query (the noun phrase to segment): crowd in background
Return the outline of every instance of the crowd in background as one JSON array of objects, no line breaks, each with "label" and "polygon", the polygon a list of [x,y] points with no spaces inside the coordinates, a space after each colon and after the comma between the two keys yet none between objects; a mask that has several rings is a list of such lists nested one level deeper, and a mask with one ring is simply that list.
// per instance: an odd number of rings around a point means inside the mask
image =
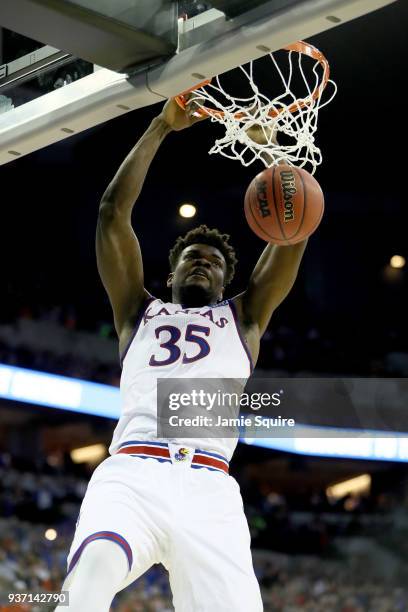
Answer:
[{"label": "crowd in background", "polygon": [[12,461],[9,455],[4,453],[0,457],[0,517],[9,518],[15,517],[20,520],[32,523],[47,523],[51,525],[75,521],[78,514],[80,504],[85,494],[89,478],[81,477],[54,469],[45,463],[37,466],[25,466],[17,460]]},{"label": "crowd in background", "polygon": [[[309,534],[311,542],[328,542],[332,535],[356,534],[370,526],[373,532],[381,530],[392,521],[392,513],[396,508],[408,506],[408,495],[394,491],[382,491],[376,494],[358,495],[347,495],[338,499],[329,499],[324,490],[315,490],[283,495],[263,488],[259,483],[250,480],[240,484],[253,539],[264,547],[275,548],[280,541],[286,543],[287,551],[291,549],[290,540],[301,542],[303,537]],[[45,458],[29,462],[23,458],[13,457],[8,453],[0,453],[0,516],[6,518],[15,517],[35,523],[59,524],[76,519],[92,470],[87,464],[73,464],[68,455],[57,465],[53,465]],[[344,515],[345,519],[333,529],[330,515]],[[306,516],[306,522],[300,526],[291,520],[291,515]],[[371,517],[369,521],[364,521],[361,517]],[[328,517],[329,522],[325,521],[323,517]],[[319,546],[313,552],[319,552]]]},{"label": "crowd in background", "polygon": [[116,386],[119,386],[120,380],[120,371],[119,359],[116,366],[109,364],[97,362],[93,359],[83,359],[71,353],[67,353],[57,356],[49,351],[34,350],[28,346],[21,346],[10,349],[10,347],[0,340],[0,363],[13,366],[31,369],[48,373],[76,378],[89,381]]},{"label": "crowd in background", "polygon": [[[361,337],[351,353],[349,348],[355,338],[356,329],[336,329],[317,324],[311,327],[297,329],[283,323],[267,330],[262,339],[261,349],[256,369],[265,370],[273,369],[290,374],[304,371],[327,374],[382,377],[403,376],[408,375],[408,340],[405,346],[403,337],[391,328],[384,330],[377,330],[374,345],[372,337]],[[12,347],[7,342],[0,340],[0,363],[28,368],[118,386],[120,379],[120,365],[107,364],[100,360],[83,358],[67,350],[64,354],[55,355],[50,350],[40,350],[26,342]],[[105,339],[116,339],[115,331],[111,322],[95,319],[91,321],[86,317],[81,317],[73,306],[47,308],[26,306],[20,308],[18,314],[7,323],[15,326],[20,321],[26,319],[56,324],[73,333],[77,331],[87,331]]]},{"label": "crowd in background", "polygon": [[[263,498],[257,506],[246,502],[245,508],[254,546],[294,554],[312,554],[321,555],[330,554],[334,551],[333,542],[336,537],[357,537],[361,535],[374,537],[393,532],[393,512],[384,511],[384,507],[392,508],[396,503],[396,497],[389,493],[381,495],[376,500],[373,496],[365,498],[355,495],[347,495],[328,506],[326,511],[316,511],[313,496],[309,496],[309,502],[303,513],[290,506],[289,500],[282,495],[272,493]],[[363,508],[372,506],[370,511],[364,511]]]}]

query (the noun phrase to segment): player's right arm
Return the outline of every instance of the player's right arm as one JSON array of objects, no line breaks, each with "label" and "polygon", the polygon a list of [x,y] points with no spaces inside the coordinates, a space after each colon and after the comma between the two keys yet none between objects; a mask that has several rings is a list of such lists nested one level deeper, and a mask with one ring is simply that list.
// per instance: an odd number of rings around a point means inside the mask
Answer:
[{"label": "player's right arm", "polygon": [[132,331],[136,316],[148,294],[144,287],[143,267],[140,246],[131,224],[131,216],[134,205],[140,193],[150,165],[162,141],[170,131],[183,129],[198,121],[192,114],[191,109],[187,111],[180,108],[173,100],[169,100],[165,105],[160,115],[154,119],[147,130],[125,159],[102,197],[99,210],[96,237],[96,250],[98,270],[103,284],[108,294],[113,311],[115,328],[119,338],[121,350],[125,346]]},{"label": "player's right arm", "polygon": [[99,210],[96,235],[96,250],[98,270],[103,284],[108,294],[113,311],[115,328],[121,344],[126,342],[133,327],[134,320],[143,302],[148,295],[144,287],[143,267],[140,246],[131,224],[131,216],[134,205],[141,191],[147,172],[157,150],[166,135],[171,131],[171,127],[161,118],[157,116],[124,161],[102,197]]}]

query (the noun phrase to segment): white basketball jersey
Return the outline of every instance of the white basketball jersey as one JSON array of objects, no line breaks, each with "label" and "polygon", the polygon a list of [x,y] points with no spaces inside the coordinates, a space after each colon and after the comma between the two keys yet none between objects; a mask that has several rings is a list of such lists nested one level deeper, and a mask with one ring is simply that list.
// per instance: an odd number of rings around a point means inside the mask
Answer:
[{"label": "white basketball jersey", "polygon": [[[251,357],[240,331],[234,304],[229,300],[215,305],[198,308],[184,308],[180,304],[166,303],[152,297],[142,311],[123,357],[123,367],[120,386],[122,405],[121,415],[113,436],[110,452],[114,454],[122,443],[130,441],[157,441],[157,378],[229,378],[246,380],[251,372]],[[172,442],[222,454],[229,461],[237,445],[237,438],[202,438],[198,439],[160,438],[159,441]]]}]

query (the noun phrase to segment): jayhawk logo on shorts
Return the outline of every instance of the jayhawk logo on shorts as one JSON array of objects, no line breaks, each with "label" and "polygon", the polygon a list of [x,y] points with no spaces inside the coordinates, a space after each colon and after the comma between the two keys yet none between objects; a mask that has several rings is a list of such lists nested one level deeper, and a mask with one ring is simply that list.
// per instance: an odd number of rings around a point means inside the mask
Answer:
[{"label": "jayhawk logo on shorts", "polygon": [[186,448],[181,447],[177,452],[176,452],[174,456],[177,461],[182,461],[186,460],[189,454],[189,450]]}]

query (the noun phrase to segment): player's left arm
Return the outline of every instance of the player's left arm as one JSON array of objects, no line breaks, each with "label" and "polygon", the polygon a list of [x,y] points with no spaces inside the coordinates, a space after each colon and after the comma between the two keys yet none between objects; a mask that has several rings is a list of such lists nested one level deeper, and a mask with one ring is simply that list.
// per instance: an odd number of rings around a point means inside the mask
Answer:
[{"label": "player's left arm", "polygon": [[307,243],[307,239],[294,245],[282,246],[270,244],[265,248],[250,277],[247,289],[233,300],[237,308],[239,318],[244,328],[254,328],[260,338],[265,332],[273,313],[288,295],[294,284]]}]

